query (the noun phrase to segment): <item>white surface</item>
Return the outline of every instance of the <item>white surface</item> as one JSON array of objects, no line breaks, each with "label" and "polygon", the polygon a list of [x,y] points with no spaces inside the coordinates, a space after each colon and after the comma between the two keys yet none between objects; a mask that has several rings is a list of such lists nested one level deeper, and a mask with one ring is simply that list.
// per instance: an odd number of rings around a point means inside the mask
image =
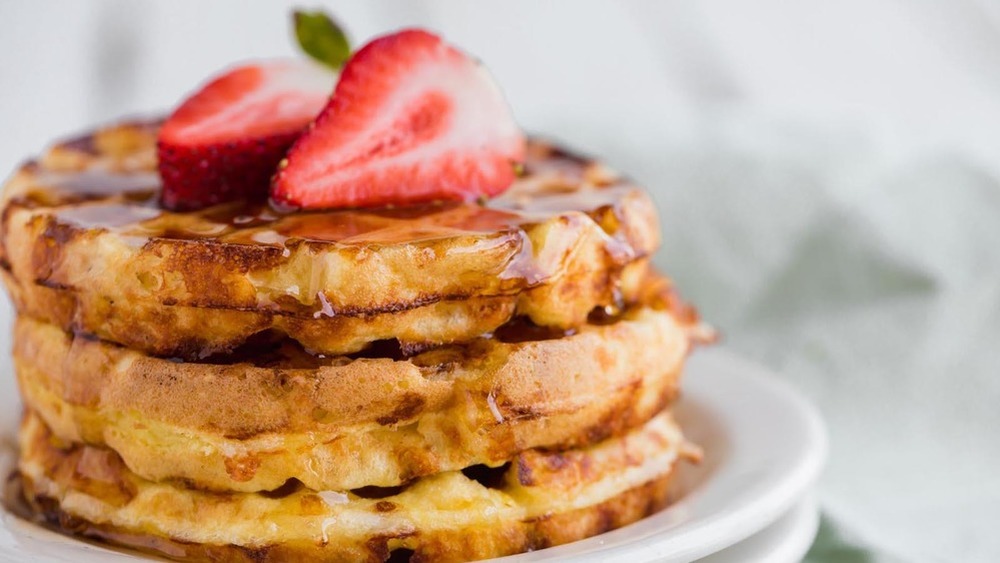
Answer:
[{"label": "white surface", "polygon": [[[816,480],[826,455],[826,440],[817,412],[789,388],[761,369],[719,349],[699,352],[692,359],[684,381],[685,394],[677,408],[678,417],[690,439],[704,446],[706,454],[703,464],[685,467],[678,478],[679,501],[669,508],[636,524],[587,540],[547,550],[495,560],[512,563],[559,560],[570,556],[581,562],[679,562],[692,560],[731,546],[770,525],[798,501]],[[65,538],[23,522],[5,513],[0,521],[0,559],[81,563],[133,560],[129,557]],[[11,412],[18,408],[12,381],[6,377],[0,385],[3,411]],[[13,456],[6,454],[8,465]]]},{"label": "white surface", "polygon": [[699,559],[696,563],[799,563],[808,550],[816,535],[819,524],[819,508],[814,496],[810,493],[774,523],[763,530],[736,544],[706,557]]},{"label": "white surface", "polygon": [[606,159],[650,188],[663,216],[664,249],[656,260],[712,323],[724,330],[727,346],[766,364],[819,405],[830,430],[831,456],[818,492],[823,511],[841,538],[870,549],[873,561],[1000,562],[1000,376],[1000,61],[1000,3],[983,0],[801,0],[703,0],[551,0],[377,0],[251,2],[232,0],[192,3],[164,0],[0,2],[0,174],[55,137],[117,116],[163,110],[215,70],[236,60],[293,53],[284,19],[289,5],[324,5],[339,15],[358,41],[397,26],[418,24],[439,30],[490,65],[524,127],[563,139]]}]

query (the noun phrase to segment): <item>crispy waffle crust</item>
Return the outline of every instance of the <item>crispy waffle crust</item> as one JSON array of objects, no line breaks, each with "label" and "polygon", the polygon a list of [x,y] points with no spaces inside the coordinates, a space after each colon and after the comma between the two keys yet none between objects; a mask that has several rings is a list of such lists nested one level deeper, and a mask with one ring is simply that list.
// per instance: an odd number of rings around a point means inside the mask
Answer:
[{"label": "crispy waffle crust", "polygon": [[147,356],[115,345],[70,335],[57,327],[22,317],[16,322],[14,360],[22,396],[61,439],[106,446],[118,452],[133,471],[148,480],[181,479],[199,487],[220,490],[254,491],[278,489],[290,476],[315,489],[350,489],[368,485],[395,486],[417,477],[479,464],[498,465],[528,447],[562,448],[588,444],[621,433],[648,420],[676,396],[682,364],[689,349],[690,327],[668,310],[633,309],[611,324],[587,324],[574,334],[558,338],[513,342],[494,337],[432,350],[406,359],[348,358],[317,359],[287,346],[257,352],[252,356],[214,364],[174,362]]},{"label": "crispy waffle crust", "polygon": [[162,553],[173,558],[220,561],[383,561],[392,556],[409,556],[410,561],[462,561],[499,556],[569,542],[625,525],[662,507],[668,501],[667,488],[675,461],[693,454],[666,412],[626,435],[583,448],[554,453],[530,450],[520,454],[501,470],[479,473],[446,472],[418,480],[403,489],[373,495],[370,491],[318,492],[294,485],[274,494],[204,492],[168,483],[154,483],[135,476],[111,450],[62,442],[52,435],[40,418],[28,412],[21,427],[19,472],[24,496],[34,513],[63,530]]},{"label": "crispy waffle crust", "polygon": [[412,208],[284,214],[264,205],[231,204],[183,214],[164,211],[156,206],[158,186],[153,155],[156,125],[133,123],[105,129],[56,146],[40,160],[27,163],[7,184],[3,196],[1,260],[10,292],[20,312],[156,355],[196,359],[231,350],[262,331],[278,330],[318,353],[353,353],[380,339],[395,338],[408,345],[455,343],[492,330],[516,316],[528,316],[535,324],[564,328],[580,326],[594,307],[620,307],[634,301],[647,271],[647,258],[659,245],[659,228],[653,204],[643,190],[629,185],[596,162],[569,155],[541,141],[531,142],[524,175],[508,192],[484,205],[443,204]]}]

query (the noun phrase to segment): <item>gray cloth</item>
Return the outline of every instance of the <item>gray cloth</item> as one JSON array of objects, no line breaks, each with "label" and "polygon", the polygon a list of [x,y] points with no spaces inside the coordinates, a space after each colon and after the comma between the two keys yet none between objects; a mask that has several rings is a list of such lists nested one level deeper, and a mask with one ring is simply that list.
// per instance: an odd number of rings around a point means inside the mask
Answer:
[{"label": "gray cloth", "polygon": [[1000,538],[994,532],[1000,521],[1000,442],[994,434],[1000,427],[1000,347],[1000,183],[987,167],[956,155],[924,155],[889,163],[863,142],[829,130],[777,132],[754,124],[724,129],[708,143],[665,155],[650,179],[661,188],[666,244],[660,262],[710,320],[724,330],[725,344],[764,363],[807,394],[822,409],[831,435],[831,458],[820,487],[825,524],[811,561],[853,561],[862,552],[847,547],[869,548],[873,560],[991,561],[1000,553]]}]

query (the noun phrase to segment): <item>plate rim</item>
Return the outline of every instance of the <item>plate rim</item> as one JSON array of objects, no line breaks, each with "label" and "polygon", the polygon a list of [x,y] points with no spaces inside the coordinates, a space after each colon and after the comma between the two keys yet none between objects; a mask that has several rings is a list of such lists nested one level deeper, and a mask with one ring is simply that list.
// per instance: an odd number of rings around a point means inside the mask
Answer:
[{"label": "plate rim", "polygon": [[[780,516],[775,522],[747,538],[720,551],[707,556],[703,563],[725,563],[751,561],[771,563],[793,563],[801,560],[808,551],[818,533],[820,522],[820,508],[815,491],[810,490],[785,513]],[[745,553],[748,548],[751,552]]]}]

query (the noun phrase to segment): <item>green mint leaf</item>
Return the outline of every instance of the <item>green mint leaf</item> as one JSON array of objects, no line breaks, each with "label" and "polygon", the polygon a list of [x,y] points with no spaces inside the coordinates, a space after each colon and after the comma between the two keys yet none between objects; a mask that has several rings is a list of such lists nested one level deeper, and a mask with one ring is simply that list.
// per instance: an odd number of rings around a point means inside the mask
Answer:
[{"label": "green mint leaf", "polygon": [[321,11],[310,12],[299,10],[294,10],[293,15],[295,35],[302,50],[311,57],[319,62],[336,70],[341,68],[350,57],[351,49],[347,36],[337,23],[328,15]]}]

